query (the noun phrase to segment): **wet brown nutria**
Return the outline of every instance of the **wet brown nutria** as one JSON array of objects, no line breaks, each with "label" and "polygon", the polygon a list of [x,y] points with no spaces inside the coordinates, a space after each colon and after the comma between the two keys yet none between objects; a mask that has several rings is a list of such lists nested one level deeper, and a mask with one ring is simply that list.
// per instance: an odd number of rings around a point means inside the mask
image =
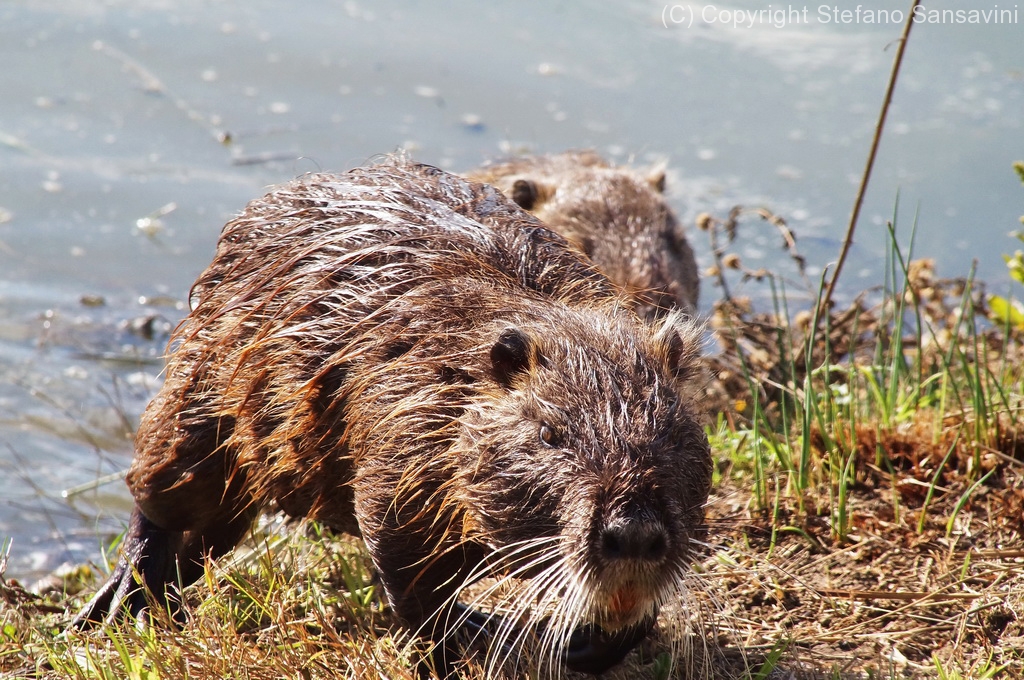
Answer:
[{"label": "wet brown nutria", "polygon": [[595,153],[588,151],[572,151],[555,155],[524,157],[485,166],[467,174],[472,179],[493,184],[592,259],[613,282],[623,287],[635,298],[638,312],[647,317],[659,316],[669,309],[678,308],[693,316],[697,309],[699,282],[696,260],[683,230],[663,196],[665,172],[657,169],[645,175],[631,168],[612,166]]},{"label": "wet brown nutria", "polygon": [[[400,158],[340,175],[311,174],[273,190],[224,226],[214,261],[193,286],[193,310],[174,333],[164,386],[143,414],[127,482],[137,502],[116,569],[75,622],[78,626],[141,612],[148,601],[132,575],[137,572],[157,601],[166,602],[170,585],[199,578],[204,557],[224,555],[239,541],[260,509],[275,504],[293,516],[309,516],[364,538],[392,609],[409,628],[437,643],[433,659],[446,674],[456,656],[448,642],[456,629],[493,635],[492,654],[506,655],[523,643],[524,624],[538,635],[546,659],[560,659],[571,668],[597,673],[617,663],[652,627],[660,604],[677,596],[701,531],[712,471],[708,443],[683,392],[695,360],[695,331],[679,314],[649,325],[621,303],[621,292],[568,244],[495,190]],[[456,601],[463,589],[484,575],[531,584],[506,603],[516,614],[499,620]]]}]

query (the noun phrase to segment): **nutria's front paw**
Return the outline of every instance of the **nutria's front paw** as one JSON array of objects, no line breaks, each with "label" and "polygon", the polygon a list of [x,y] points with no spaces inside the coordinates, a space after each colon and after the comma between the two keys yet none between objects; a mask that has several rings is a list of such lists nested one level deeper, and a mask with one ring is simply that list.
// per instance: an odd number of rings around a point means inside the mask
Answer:
[{"label": "nutria's front paw", "polygon": [[[595,624],[585,624],[574,631],[564,649],[563,661],[570,670],[593,675],[601,674],[618,664],[646,637],[656,624],[657,618],[656,613],[635,624],[610,633]],[[516,635],[509,636],[495,633],[508,623],[498,615],[482,613],[464,605],[455,604],[453,620],[458,622],[453,628],[462,636],[463,643],[489,646],[497,640],[501,645],[499,653],[507,658],[513,653],[511,640],[521,638]],[[535,633],[538,639],[542,637],[549,622],[545,619],[539,625]],[[446,653],[452,653],[445,646],[450,641],[446,640],[439,645]],[[435,652],[435,662],[440,658]]]},{"label": "nutria's front paw", "polygon": [[651,616],[635,624],[610,633],[593,624],[588,624],[579,628],[573,633],[565,654],[565,665],[572,670],[593,675],[598,675],[621,662],[630,651],[645,638],[656,623],[656,616]]}]

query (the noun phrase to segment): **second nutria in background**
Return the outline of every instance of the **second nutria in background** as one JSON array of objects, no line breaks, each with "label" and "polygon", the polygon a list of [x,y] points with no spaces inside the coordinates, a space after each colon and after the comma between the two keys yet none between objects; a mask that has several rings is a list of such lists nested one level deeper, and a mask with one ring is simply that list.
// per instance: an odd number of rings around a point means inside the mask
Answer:
[{"label": "second nutria in background", "polygon": [[699,288],[698,270],[694,254],[682,228],[663,196],[664,171],[654,171],[646,175],[631,168],[613,166],[592,151],[571,151],[555,155],[524,157],[488,165],[467,173],[469,178],[494,185],[519,205],[528,210],[590,257],[612,281],[627,290],[636,301],[636,309],[642,316],[657,317],[674,307],[692,315],[696,314]]}]

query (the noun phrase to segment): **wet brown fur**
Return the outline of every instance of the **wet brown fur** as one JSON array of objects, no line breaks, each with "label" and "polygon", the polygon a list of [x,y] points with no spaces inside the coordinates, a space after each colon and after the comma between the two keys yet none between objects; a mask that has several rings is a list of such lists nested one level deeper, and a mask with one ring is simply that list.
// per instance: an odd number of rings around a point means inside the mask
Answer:
[{"label": "wet brown fur", "polygon": [[522,207],[526,208],[595,262],[610,279],[628,292],[642,315],[654,317],[676,307],[692,315],[696,314],[699,292],[699,277],[695,257],[682,228],[663,196],[665,173],[656,169],[646,174],[625,166],[612,166],[593,151],[571,151],[555,155],[527,156],[488,165],[468,173],[469,178],[495,185]]},{"label": "wet brown fur", "polygon": [[[674,316],[657,323],[643,323],[623,302],[622,293],[564,240],[488,186],[468,182],[430,167],[393,159],[341,175],[311,174],[273,190],[225,226],[213,262],[192,288],[193,311],[175,332],[164,386],[143,415],[127,480],[138,507],[121,562],[137,568],[150,552],[163,575],[144,579],[154,591],[175,572],[161,561],[173,554],[185,582],[197,577],[204,556],[224,554],[242,537],[258,509],[276,504],[292,515],[313,517],[364,538],[393,608],[408,625],[436,639],[446,632],[431,627],[463,587],[512,545],[545,544],[494,569],[531,576],[561,559],[576,566],[592,602],[573,619],[597,619],[613,630],[642,618],[675,588],[701,532],[712,469],[706,439],[683,392],[695,361],[696,335],[689,323]],[[601,531],[622,522],[663,525],[669,545],[662,560],[611,560],[599,550]],[[80,616],[95,620],[126,604],[108,596]],[[639,598],[634,609],[622,604],[623,593]]]}]

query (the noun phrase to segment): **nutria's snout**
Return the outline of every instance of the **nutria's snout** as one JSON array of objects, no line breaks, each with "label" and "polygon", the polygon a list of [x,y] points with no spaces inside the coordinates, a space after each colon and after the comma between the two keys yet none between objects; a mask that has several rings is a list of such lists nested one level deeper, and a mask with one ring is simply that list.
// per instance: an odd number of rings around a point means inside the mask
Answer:
[{"label": "nutria's snout", "polygon": [[655,616],[660,602],[670,599],[687,569],[690,549],[687,545],[688,537],[668,528],[679,524],[679,520],[649,511],[618,515],[606,521],[599,521],[593,531],[588,553],[588,562],[584,569],[590,573],[584,579],[592,583],[593,595],[588,620],[612,632],[636,624],[646,618]]},{"label": "nutria's snout", "polygon": [[660,521],[630,518],[612,521],[600,531],[599,546],[602,559],[610,564],[619,561],[627,563],[659,563],[663,561],[668,551],[669,538],[666,529]]}]

